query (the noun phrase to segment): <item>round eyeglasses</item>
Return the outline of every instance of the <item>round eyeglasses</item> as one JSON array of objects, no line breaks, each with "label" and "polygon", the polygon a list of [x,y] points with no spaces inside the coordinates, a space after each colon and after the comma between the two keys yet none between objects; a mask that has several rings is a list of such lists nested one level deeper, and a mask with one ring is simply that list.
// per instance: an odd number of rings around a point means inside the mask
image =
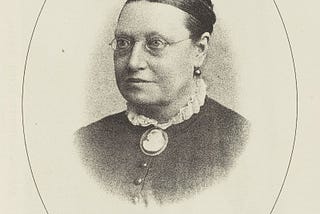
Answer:
[{"label": "round eyeglasses", "polygon": [[[158,54],[162,52],[163,50],[169,46],[171,46],[191,39],[189,38],[173,42],[169,42],[161,38],[157,37],[151,37],[153,38],[146,39],[144,42],[144,47],[150,52],[154,54]],[[128,53],[132,49],[136,42],[133,39],[124,37],[117,37],[112,40],[109,44],[114,51],[123,54]]]}]

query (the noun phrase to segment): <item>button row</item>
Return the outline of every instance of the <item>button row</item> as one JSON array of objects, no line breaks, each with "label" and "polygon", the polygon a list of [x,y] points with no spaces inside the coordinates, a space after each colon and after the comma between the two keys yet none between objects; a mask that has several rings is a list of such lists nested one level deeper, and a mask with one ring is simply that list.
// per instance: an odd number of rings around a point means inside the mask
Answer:
[{"label": "button row", "polygon": [[[138,178],[134,180],[134,184],[136,185],[140,185],[143,181],[143,179],[142,178]],[[142,168],[146,168],[148,166],[147,162],[142,162],[138,165]]]}]

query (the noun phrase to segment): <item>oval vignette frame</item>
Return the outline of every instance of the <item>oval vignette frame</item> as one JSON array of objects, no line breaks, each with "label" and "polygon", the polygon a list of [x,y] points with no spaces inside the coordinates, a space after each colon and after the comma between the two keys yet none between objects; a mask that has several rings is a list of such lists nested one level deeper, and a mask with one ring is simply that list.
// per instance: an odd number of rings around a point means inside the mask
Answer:
[{"label": "oval vignette frame", "polygon": [[[294,79],[295,83],[295,123],[293,137],[293,141],[290,155],[285,173],[279,191],[269,212],[269,214],[273,213],[274,210],[279,199],[285,184],[293,157],[296,141],[296,137],[298,125],[298,120],[299,116],[298,112],[299,106],[299,92],[298,87],[297,74],[295,60],[289,34],[286,27],[285,22],[283,18],[280,10],[277,4],[276,0],[272,0],[275,8],[279,17],[286,36],[291,57],[292,62]],[[42,197],[35,178],[32,167],[28,151],[28,147],[27,143],[25,127],[24,99],[25,91],[25,80],[28,61],[32,42],[37,26],[39,20],[47,1],[48,0],[44,0],[39,11],[29,40],[25,59],[24,66],[22,81],[21,92],[21,108],[22,120],[21,120],[24,142],[25,150],[31,175],[38,195],[45,210],[47,214],[49,213],[45,203]]]}]

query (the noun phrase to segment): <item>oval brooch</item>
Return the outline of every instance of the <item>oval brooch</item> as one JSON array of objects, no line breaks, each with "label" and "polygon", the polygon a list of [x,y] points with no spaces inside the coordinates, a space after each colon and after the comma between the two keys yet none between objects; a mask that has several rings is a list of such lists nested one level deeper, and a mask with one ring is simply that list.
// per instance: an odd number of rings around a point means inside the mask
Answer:
[{"label": "oval brooch", "polygon": [[140,140],[140,148],[144,154],[148,155],[149,156],[154,156],[158,155],[164,151],[168,143],[168,137],[167,133],[163,130],[158,128],[154,128],[147,130],[142,136]]}]

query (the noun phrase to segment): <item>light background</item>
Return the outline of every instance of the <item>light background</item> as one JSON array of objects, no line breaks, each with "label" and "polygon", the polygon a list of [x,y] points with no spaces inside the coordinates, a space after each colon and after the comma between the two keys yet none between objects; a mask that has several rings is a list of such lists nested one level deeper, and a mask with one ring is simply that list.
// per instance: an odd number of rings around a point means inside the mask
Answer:
[{"label": "light background", "polygon": [[[6,18],[1,20],[1,32],[8,32],[0,37],[2,41],[1,49],[1,76],[5,74],[5,78],[1,77],[1,106],[5,110],[1,112],[1,148],[0,152],[1,162],[1,183],[0,208],[3,213],[44,213],[32,182],[25,156],[21,129],[20,100],[21,84],[24,59],[26,50],[32,27],[42,1],[33,1],[32,5],[20,2],[5,3],[1,8],[5,11],[1,12]],[[317,206],[319,186],[316,181],[320,179],[316,164],[320,160],[317,156],[318,142],[315,131],[317,126],[315,122],[319,119],[319,114],[311,111],[319,108],[319,96],[315,95],[317,82],[316,77],[320,76],[316,73],[319,61],[315,58],[318,48],[315,42],[319,33],[309,31],[314,29],[316,25],[316,18],[313,12],[315,5],[302,5],[297,2],[279,1],[279,5],[286,22],[291,38],[297,63],[300,98],[300,118],[295,155],[285,188],[274,213],[317,213]],[[239,95],[243,103],[250,103],[254,100],[259,100],[263,95],[245,91],[245,86],[240,86],[245,95]],[[34,109],[34,115],[39,115],[36,121],[41,121],[48,124],[47,120],[43,120],[43,115],[37,111],[48,107],[47,111],[54,113],[55,108],[48,104],[35,108],[33,104],[29,106],[30,112]],[[236,109],[254,120],[254,112],[246,106],[237,105]],[[81,81],[76,82],[76,76],[67,73],[66,76],[70,75],[66,80],[65,85],[59,85],[62,89],[70,87],[70,80],[77,83],[81,86]],[[76,127],[67,127],[67,132],[77,127],[75,125],[84,124],[91,119],[86,118],[80,119],[74,117],[72,122]],[[78,99],[72,97],[70,101],[57,99],[52,103],[63,105],[67,105]],[[47,83],[43,83],[43,78],[47,78],[47,74],[42,77],[38,83],[46,85],[51,81],[55,82],[56,73],[52,73]],[[47,36],[61,36],[53,30],[58,27],[52,24],[46,27],[52,30]],[[251,61],[244,52],[238,58],[240,62]],[[52,120],[52,128],[56,129],[57,124],[63,124],[63,120]],[[258,3],[251,5],[251,10],[257,13],[268,12],[263,10],[255,11]],[[32,92],[32,97],[40,97],[44,92],[38,90],[38,94]],[[284,113],[281,106],[277,106],[272,111]],[[281,136],[285,131],[292,132],[292,127],[278,131]],[[43,156],[36,157],[37,152],[35,149],[32,158],[41,160]],[[40,176],[50,176],[55,172],[47,171]],[[41,133],[46,133],[48,126],[44,128],[37,130]],[[278,96],[279,85],[276,86],[273,93]],[[73,111],[74,112],[62,112],[66,115],[71,114],[82,113]],[[239,32],[246,27],[238,24],[233,26],[239,26]],[[70,37],[64,45],[72,45]],[[235,2],[230,1],[235,9],[239,8]],[[86,64],[85,60],[79,59],[79,68],[81,63]],[[56,187],[60,191],[64,188],[58,185],[48,189]],[[260,21],[256,28],[261,30],[262,26]],[[55,87],[48,91],[55,95]],[[292,86],[284,84],[283,88],[288,87],[288,92]],[[258,63],[251,68],[262,65],[258,58]],[[242,46],[236,47],[237,43],[232,47],[243,50]],[[277,58],[271,56],[263,59],[268,60]],[[245,23],[250,20],[237,20],[241,23]],[[72,94],[77,90],[73,90],[64,92]],[[62,206],[60,212],[65,211],[66,207]],[[247,38],[251,42],[255,42],[254,38]],[[56,46],[57,51],[61,51],[60,46]],[[41,134],[41,140],[45,139],[45,135]],[[70,4],[69,8],[78,9]],[[49,132],[48,141],[52,140]],[[59,17],[58,9],[55,17]],[[59,141],[59,136],[56,137],[55,141]],[[61,195],[60,200],[67,196]],[[267,39],[273,35],[266,35]],[[266,78],[257,74],[257,77]],[[80,50],[74,50],[75,54]],[[270,88],[267,92],[273,92]],[[62,62],[61,67],[66,65]],[[48,103],[53,101],[49,98]],[[253,24],[257,20],[252,20]],[[256,44],[251,47],[256,48]],[[53,53],[48,50],[48,54]],[[243,75],[243,80],[247,76]],[[240,203],[235,200],[235,204]],[[61,165],[56,167],[63,168]],[[44,147],[39,150],[43,151]]]}]

